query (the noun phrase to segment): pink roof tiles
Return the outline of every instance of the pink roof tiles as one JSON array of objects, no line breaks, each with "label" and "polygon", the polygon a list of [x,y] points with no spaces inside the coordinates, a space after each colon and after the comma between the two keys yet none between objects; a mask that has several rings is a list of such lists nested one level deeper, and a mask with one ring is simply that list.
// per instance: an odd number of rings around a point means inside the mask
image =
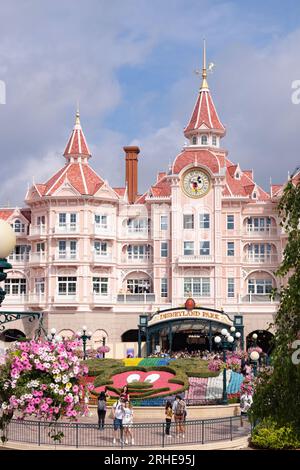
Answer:
[{"label": "pink roof tiles", "polygon": [[81,156],[90,157],[91,155],[82,129],[80,121],[79,112],[77,111],[76,115],[76,119],[74,127],[64,152],[64,156],[68,159],[70,157],[76,157]]},{"label": "pink roof tiles", "polygon": [[173,173],[178,174],[185,167],[193,163],[196,166],[201,165],[205,166],[210,169],[214,173],[219,173],[220,169],[219,161],[216,155],[210,151],[206,149],[200,150],[191,150],[187,149],[180,153],[176,158],[173,164]]},{"label": "pink roof tiles", "polygon": [[209,90],[210,89],[201,89],[196,101],[196,103],[192,115],[188,124],[184,130],[185,135],[197,130],[204,126],[208,129],[216,131],[225,134],[225,128],[221,122],[219,118]]}]

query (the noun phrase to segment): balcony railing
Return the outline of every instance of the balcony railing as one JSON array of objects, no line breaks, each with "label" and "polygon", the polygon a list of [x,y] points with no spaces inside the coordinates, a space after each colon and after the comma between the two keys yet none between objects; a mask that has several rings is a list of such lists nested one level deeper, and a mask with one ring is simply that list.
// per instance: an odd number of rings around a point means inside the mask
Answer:
[{"label": "balcony railing", "polygon": [[29,262],[32,263],[42,263],[46,261],[46,253],[44,252],[38,252],[34,253],[30,253]]},{"label": "balcony railing", "polygon": [[194,264],[209,263],[213,261],[213,256],[211,255],[180,255],[177,260],[178,264]]},{"label": "balcony railing", "polygon": [[248,254],[248,255],[244,257],[243,261],[244,263],[253,264],[274,264],[278,263],[278,256],[274,254]]},{"label": "balcony railing", "polygon": [[28,294],[7,294],[7,292],[4,300],[2,306],[5,307],[5,304],[10,305],[21,305],[27,302],[28,298]]},{"label": "balcony railing", "polygon": [[70,233],[74,233],[78,231],[78,227],[77,223],[62,223],[55,226],[55,233],[62,233],[66,234]]},{"label": "balcony railing", "polygon": [[46,235],[46,226],[44,225],[32,225],[34,226],[30,226],[29,236],[30,235]]},{"label": "balcony railing", "polygon": [[28,304],[44,304],[46,301],[46,295],[42,293],[38,294],[29,294],[27,300]]},{"label": "balcony railing", "polygon": [[113,259],[112,258],[112,254],[110,253],[104,254],[100,254],[94,253],[93,260],[96,263],[104,263],[102,264],[108,263],[112,263]]},{"label": "balcony railing", "polygon": [[94,233],[97,235],[113,236],[114,235],[114,231],[112,227],[111,226],[94,223]]},{"label": "balcony railing", "polygon": [[93,293],[93,303],[96,304],[108,304],[112,303],[112,296],[109,294],[105,295],[100,293]]},{"label": "balcony railing", "polygon": [[125,294],[118,294],[117,297],[117,302],[120,303],[154,303],[155,301],[155,294],[153,293],[149,293],[131,294],[127,293]]},{"label": "balcony railing", "polygon": [[279,297],[277,294],[274,299],[272,298],[271,298],[270,294],[254,294],[250,293],[248,294],[239,296],[239,302],[241,303],[245,302],[246,303],[272,303],[277,302],[279,301]]},{"label": "balcony railing", "polygon": [[56,261],[65,260],[77,260],[77,251],[70,251],[72,252],[64,251],[58,251],[60,252],[56,253],[55,258]]},{"label": "balcony railing", "polygon": [[269,226],[271,227],[259,227],[252,225],[246,225],[244,228],[244,235],[251,237],[260,238],[276,236],[278,235],[278,232],[277,227]]},{"label": "balcony railing", "polygon": [[14,254],[9,255],[8,260],[12,263],[24,263],[29,261],[29,253],[18,254],[12,253]]},{"label": "balcony railing", "polygon": [[153,258],[152,256],[134,257],[124,256],[126,257],[122,257],[122,263],[137,264],[142,264],[146,263],[153,262]]},{"label": "balcony railing", "polygon": [[78,302],[78,299],[77,294],[68,294],[70,295],[62,294],[57,294],[55,297],[54,302],[60,304],[66,304],[71,303],[73,304]]},{"label": "balcony railing", "polygon": [[125,238],[137,240],[138,239],[148,239],[150,234],[150,230],[147,228],[135,228],[135,229],[127,227],[128,228],[123,229],[121,233],[122,233],[122,237]]}]

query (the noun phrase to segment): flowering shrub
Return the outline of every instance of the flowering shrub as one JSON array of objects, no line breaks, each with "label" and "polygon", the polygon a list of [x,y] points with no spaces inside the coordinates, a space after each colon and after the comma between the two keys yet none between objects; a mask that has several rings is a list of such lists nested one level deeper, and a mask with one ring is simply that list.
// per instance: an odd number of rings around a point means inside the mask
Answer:
[{"label": "flowering shrub", "polygon": [[27,342],[16,342],[11,349],[7,351],[4,364],[0,366],[0,396],[2,415],[0,422],[0,427],[4,433],[1,439],[6,440],[5,432],[8,424],[16,411],[19,418],[23,419],[28,416],[32,416],[52,422],[64,417],[70,420],[76,420],[79,414],[86,414],[88,410],[86,404],[88,390],[92,387],[83,384],[82,377],[88,373],[87,365],[82,366],[76,351],[79,345],[78,340],[55,343],[31,340]]},{"label": "flowering shrub", "polygon": [[254,379],[255,378],[251,375],[246,375],[241,385],[241,389],[240,390],[241,394],[248,392],[248,394],[253,395],[255,386]]},{"label": "flowering shrub", "polygon": [[255,351],[259,353],[261,355],[263,351],[260,347],[256,346],[249,348],[248,351],[249,357],[251,353],[251,352]]},{"label": "flowering shrub", "polygon": [[217,372],[224,368],[224,362],[220,359],[213,359],[209,362],[208,366],[208,370],[215,372]]},{"label": "flowering shrub", "polygon": [[104,354],[109,352],[110,350],[111,349],[107,346],[100,346],[97,350],[99,353]]}]

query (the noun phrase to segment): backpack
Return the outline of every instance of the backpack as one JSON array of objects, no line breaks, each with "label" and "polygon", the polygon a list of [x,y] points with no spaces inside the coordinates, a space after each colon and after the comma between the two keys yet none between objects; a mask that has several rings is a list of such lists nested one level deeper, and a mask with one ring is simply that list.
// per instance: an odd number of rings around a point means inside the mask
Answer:
[{"label": "backpack", "polygon": [[106,404],[105,400],[98,400],[98,411],[105,411],[106,409]]},{"label": "backpack", "polygon": [[178,416],[184,416],[185,410],[185,406],[186,408],[185,402],[182,400],[180,400],[177,404],[175,411],[175,415]]}]

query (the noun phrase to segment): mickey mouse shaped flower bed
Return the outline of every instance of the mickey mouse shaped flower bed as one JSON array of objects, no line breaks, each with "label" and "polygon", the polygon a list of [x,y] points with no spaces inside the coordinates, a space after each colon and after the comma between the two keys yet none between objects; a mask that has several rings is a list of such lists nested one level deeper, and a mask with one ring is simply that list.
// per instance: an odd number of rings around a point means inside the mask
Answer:
[{"label": "mickey mouse shaped flower bed", "polygon": [[[57,343],[31,340],[27,342],[16,342],[12,348],[6,352],[4,362],[0,367],[0,397],[1,407],[0,428],[2,432],[1,441],[6,442],[8,426],[14,414],[23,419],[30,416],[46,420],[52,423],[63,417],[69,420],[75,420],[81,414],[86,414],[87,410],[86,404],[88,391],[92,388],[92,384],[83,384],[83,376],[88,373],[88,367],[80,363],[76,351],[80,345],[77,341],[65,341]],[[53,439],[57,441],[57,433],[49,433]],[[64,436],[59,433],[60,439]]]},{"label": "mickey mouse shaped flower bed", "polygon": [[[175,374],[168,371],[159,370],[153,370],[149,371],[145,370],[136,370],[134,371],[125,371],[112,376],[112,383],[106,384],[111,396],[116,396],[120,394],[122,387],[126,384],[129,390],[131,398],[141,399],[143,398],[158,397],[175,394],[183,391],[183,385],[182,381],[175,381]],[[99,387],[95,387],[94,392],[99,392],[105,389],[104,385]]]}]

